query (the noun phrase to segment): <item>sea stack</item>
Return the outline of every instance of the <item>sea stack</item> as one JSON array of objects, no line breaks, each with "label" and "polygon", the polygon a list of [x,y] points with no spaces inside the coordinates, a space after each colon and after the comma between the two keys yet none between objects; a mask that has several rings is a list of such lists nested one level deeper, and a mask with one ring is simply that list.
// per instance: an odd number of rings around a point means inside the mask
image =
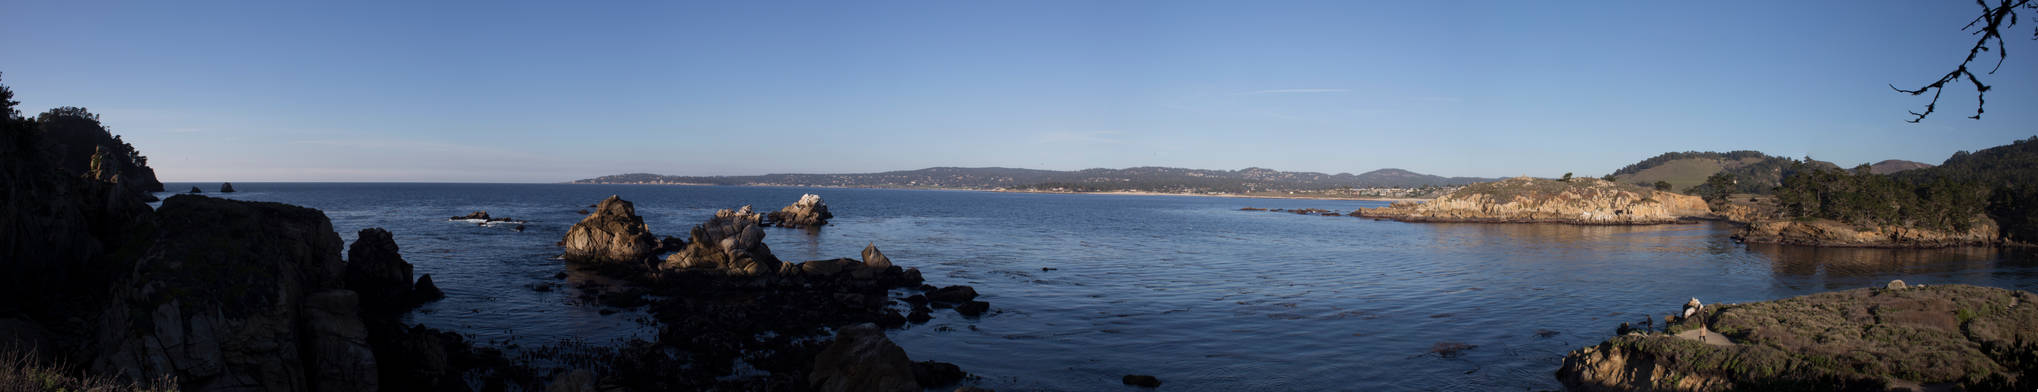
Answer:
[{"label": "sea stack", "polygon": [[200,187],[195,186],[192,186],[188,192],[188,193],[193,194],[200,194],[204,192],[199,188]]},{"label": "sea stack", "polygon": [[581,263],[634,263],[644,261],[651,257],[658,246],[656,238],[649,230],[643,219],[635,214],[633,203],[613,195],[597,204],[596,211],[571,227],[562,242],[565,247],[564,259]]},{"label": "sea stack", "polygon": [[783,265],[762,241],[764,234],[760,227],[760,217],[751,210],[748,205],[736,210],[721,209],[704,224],[695,226],[685,247],[665,260],[660,269],[671,271],[691,271],[720,273],[737,276],[753,276],[775,274]]},{"label": "sea stack", "polygon": [[811,194],[804,194],[798,201],[777,211],[769,213],[764,219],[765,225],[773,225],[781,227],[816,227],[826,225],[828,220],[833,217],[819,195]]},{"label": "sea stack", "polygon": [[235,189],[230,182],[224,182],[220,187],[219,192],[224,193],[232,193],[237,191]]}]

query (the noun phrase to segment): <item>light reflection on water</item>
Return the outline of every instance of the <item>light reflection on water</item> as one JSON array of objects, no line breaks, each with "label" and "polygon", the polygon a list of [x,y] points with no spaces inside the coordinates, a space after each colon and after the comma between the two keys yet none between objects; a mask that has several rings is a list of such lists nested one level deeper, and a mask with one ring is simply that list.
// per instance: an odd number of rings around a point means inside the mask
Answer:
[{"label": "light reflection on water", "polygon": [[[432,273],[451,296],[413,317],[419,322],[499,340],[515,337],[525,345],[573,337],[597,343],[643,333],[632,312],[602,316],[594,306],[575,303],[569,290],[539,293],[527,288],[561,271],[554,245],[586,205],[614,193],[635,202],[655,233],[679,236],[718,209],[750,204],[769,211],[809,193],[823,194],[837,217],[833,225],[814,231],[771,229],[765,241],[786,261],[853,256],[873,242],[901,265],[921,268],[933,285],[972,284],[992,305],[992,313],[976,320],[937,310],[935,321],[892,332],[914,359],[956,362],[996,390],[1088,390],[1120,388],[1119,376],[1132,373],[1159,375],[1170,390],[1508,390],[1561,388],[1551,375],[1565,352],[1609,337],[1617,323],[1668,314],[1691,296],[1710,302],[1758,301],[1837,289],[1877,286],[1893,278],[1924,284],[1963,283],[2032,290],[2038,283],[2038,263],[2029,251],[1981,249],[1920,250],[1820,249],[1734,243],[1727,225],[1591,226],[1519,224],[1413,224],[1352,218],[1241,211],[1239,207],[1352,209],[1382,202],[798,188],[459,184],[235,184],[247,191],[227,197],[286,202],[324,209],[348,241],[360,227],[388,227],[420,273]],[[443,217],[479,210],[532,221],[525,233],[444,222]],[[1426,354],[1439,341],[1479,346],[1453,359]]]}]

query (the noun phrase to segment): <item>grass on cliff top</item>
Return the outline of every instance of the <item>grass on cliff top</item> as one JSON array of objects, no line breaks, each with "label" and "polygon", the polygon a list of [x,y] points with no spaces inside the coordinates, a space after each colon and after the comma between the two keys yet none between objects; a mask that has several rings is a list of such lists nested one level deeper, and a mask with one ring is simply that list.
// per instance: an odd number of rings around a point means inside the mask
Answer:
[{"label": "grass on cliff top", "polygon": [[[2038,295],[2021,291],[1961,285],[1935,286],[1895,290],[1861,289],[1822,293],[1774,301],[1709,307],[1710,328],[1741,343],[1733,347],[1716,347],[1663,335],[1620,336],[1608,342],[1650,354],[1672,368],[1726,376],[1743,388],[1838,390],[1854,387],[1880,388],[1891,380],[1957,384],[1968,390],[2032,390],[2038,375],[2038,304]],[[1678,324],[1669,329],[1674,332],[1696,327]]]},{"label": "grass on cliff top", "polygon": [[108,376],[85,375],[73,367],[60,365],[49,365],[38,359],[34,352],[12,349],[0,349],[0,392],[50,392],[54,391],[77,392],[176,392],[175,382],[168,379],[153,380],[145,384],[117,380]]},{"label": "grass on cliff top", "polygon": [[1519,196],[1534,200],[1547,200],[1567,191],[1583,195],[1595,190],[1624,191],[1639,194],[1645,199],[1653,195],[1654,190],[1631,185],[1626,185],[1594,178],[1575,177],[1567,181],[1524,177],[1517,177],[1497,181],[1466,185],[1451,195],[1458,196],[1466,196],[1476,194],[1483,194],[1500,203],[1505,203]]}]

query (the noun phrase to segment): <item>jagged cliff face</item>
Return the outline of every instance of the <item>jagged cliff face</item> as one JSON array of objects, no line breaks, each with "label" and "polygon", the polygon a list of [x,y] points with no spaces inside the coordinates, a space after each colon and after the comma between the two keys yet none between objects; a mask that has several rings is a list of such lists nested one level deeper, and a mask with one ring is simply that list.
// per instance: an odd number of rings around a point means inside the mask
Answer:
[{"label": "jagged cliff face", "polygon": [[1576,178],[1564,181],[1520,177],[1489,183],[1471,185],[1439,198],[1420,203],[1398,202],[1386,207],[1360,210],[1355,215],[1415,222],[1536,222],[1586,224],[1642,224],[1673,223],[1683,218],[1705,216],[1711,212],[1705,202],[1698,197],[1644,189],[1590,178]]},{"label": "jagged cliff face", "polygon": [[114,301],[99,318],[95,371],[141,378],[172,376],[187,390],[256,390],[279,391],[345,390],[374,385],[374,359],[367,347],[355,292],[342,289],[341,241],[324,215],[316,210],[280,204],[232,201],[180,194],[167,199],[159,211],[164,233],[134,266],[132,273],[113,285]]},{"label": "jagged cliff face", "polygon": [[1966,231],[1936,230],[1899,226],[1857,227],[1833,220],[1766,220],[1753,222],[1737,231],[1735,237],[1747,242],[1836,247],[1892,247],[1917,248],[1994,245],[2001,242],[1997,225],[1987,217],[1978,217],[1978,223]]},{"label": "jagged cliff face", "polygon": [[51,118],[67,126],[47,126],[40,121],[0,115],[0,295],[9,298],[42,298],[35,301],[0,301],[0,318],[16,312],[32,317],[77,307],[95,307],[105,283],[126,267],[154,235],[153,213],[146,204],[149,184],[159,188],[152,171],[139,161],[122,159],[133,147],[91,143],[116,140],[94,121],[82,126],[62,117]]}]

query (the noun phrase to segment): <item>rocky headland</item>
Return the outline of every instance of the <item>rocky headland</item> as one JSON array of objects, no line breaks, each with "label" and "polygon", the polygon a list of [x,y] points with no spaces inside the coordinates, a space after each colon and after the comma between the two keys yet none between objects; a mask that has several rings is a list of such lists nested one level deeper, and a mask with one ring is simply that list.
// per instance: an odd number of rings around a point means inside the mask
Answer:
[{"label": "rocky headland", "polygon": [[1962,285],[1909,286],[1898,280],[1884,287],[1837,291],[1757,303],[1701,306],[1688,317],[1671,317],[1664,331],[1632,331],[1569,353],[1556,375],[1569,389],[1587,391],[1663,390],[1668,391],[1783,390],[1827,391],[1875,390],[2031,390],[2038,386],[2038,302],[2038,295],[2023,291]]},{"label": "rocky headland", "polygon": [[1677,223],[1684,220],[1708,216],[1711,212],[1705,201],[1697,197],[1649,189],[1590,178],[1576,178],[1557,180],[1518,177],[1494,182],[1468,185],[1441,197],[1424,202],[1396,202],[1387,207],[1363,209],[1353,212],[1354,216],[1412,222],[1536,223],[1594,224],[1612,225]]}]

